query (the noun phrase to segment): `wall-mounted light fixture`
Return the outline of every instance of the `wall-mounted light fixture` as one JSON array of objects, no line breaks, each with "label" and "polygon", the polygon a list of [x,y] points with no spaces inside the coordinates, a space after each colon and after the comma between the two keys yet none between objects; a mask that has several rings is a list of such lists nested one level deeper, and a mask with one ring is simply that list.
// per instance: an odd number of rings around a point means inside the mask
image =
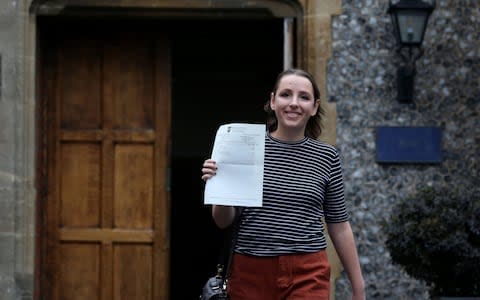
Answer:
[{"label": "wall-mounted light fixture", "polygon": [[388,11],[391,17],[395,32],[398,45],[397,51],[402,58],[403,64],[397,69],[397,90],[398,88],[397,101],[404,103],[410,103],[413,101],[414,81],[416,70],[415,64],[417,59],[423,55],[423,50],[421,47],[423,40],[429,17],[434,9],[436,4],[434,0],[432,4],[419,0],[401,0],[395,3],[390,0]]}]

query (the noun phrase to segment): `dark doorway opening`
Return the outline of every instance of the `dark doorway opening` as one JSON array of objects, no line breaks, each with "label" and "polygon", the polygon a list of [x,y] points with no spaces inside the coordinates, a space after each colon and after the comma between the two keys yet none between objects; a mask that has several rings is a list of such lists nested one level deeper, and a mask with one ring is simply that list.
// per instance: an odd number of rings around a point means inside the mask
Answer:
[{"label": "dark doorway opening", "polygon": [[172,45],[172,111],[171,210],[171,257],[170,292],[172,300],[197,299],[202,286],[208,277],[214,274],[216,263],[223,243],[223,232],[214,225],[210,213],[210,208],[203,205],[203,190],[204,184],[201,178],[201,166],[204,160],[209,157],[217,128],[220,124],[234,122],[264,123],[265,117],[262,106],[267,101],[276,76],[283,68],[283,19],[237,20],[214,20],[178,21],[169,23]]}]

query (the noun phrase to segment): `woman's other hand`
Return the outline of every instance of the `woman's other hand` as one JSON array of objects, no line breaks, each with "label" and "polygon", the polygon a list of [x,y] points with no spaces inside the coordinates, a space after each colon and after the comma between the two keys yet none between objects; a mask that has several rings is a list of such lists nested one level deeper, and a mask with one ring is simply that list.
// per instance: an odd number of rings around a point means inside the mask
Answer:
[{"label": "woman's other hand", "polygon": [[203,164],[202,173],[202,180],[206,181],[214,176],[216,173],[217,168],[216,163],[215,161],[211,159],[207,159]]}]

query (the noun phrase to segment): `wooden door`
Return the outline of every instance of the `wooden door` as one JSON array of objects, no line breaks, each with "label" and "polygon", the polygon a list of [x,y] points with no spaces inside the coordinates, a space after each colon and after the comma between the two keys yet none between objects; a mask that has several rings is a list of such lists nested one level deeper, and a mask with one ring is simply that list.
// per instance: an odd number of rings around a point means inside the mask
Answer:
[{"label": "wooden door", "polygon": [[45,210],[45,249],[41,283],[43,299],[53,300],[168,299],[169,273],[169,198],[167,177],[169,150],[170,116],[170,63],[167,40],[161,33],[113,26],[109,29],[83,26],[78,29],[65,28],[61,25],[47,29],[41,50],[41,93],[46,115],[47,191]]}]

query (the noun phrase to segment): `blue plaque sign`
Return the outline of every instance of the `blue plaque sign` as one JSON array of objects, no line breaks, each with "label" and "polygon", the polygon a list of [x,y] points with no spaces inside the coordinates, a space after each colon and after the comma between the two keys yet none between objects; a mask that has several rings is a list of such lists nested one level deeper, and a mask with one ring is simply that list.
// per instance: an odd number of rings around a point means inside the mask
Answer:
[{"label": "blue plaque sign", "polygon": [[438,127],[376,127],[376,161],[379,163],[424,163],[428,164],[441,162],[441,129]]}]

